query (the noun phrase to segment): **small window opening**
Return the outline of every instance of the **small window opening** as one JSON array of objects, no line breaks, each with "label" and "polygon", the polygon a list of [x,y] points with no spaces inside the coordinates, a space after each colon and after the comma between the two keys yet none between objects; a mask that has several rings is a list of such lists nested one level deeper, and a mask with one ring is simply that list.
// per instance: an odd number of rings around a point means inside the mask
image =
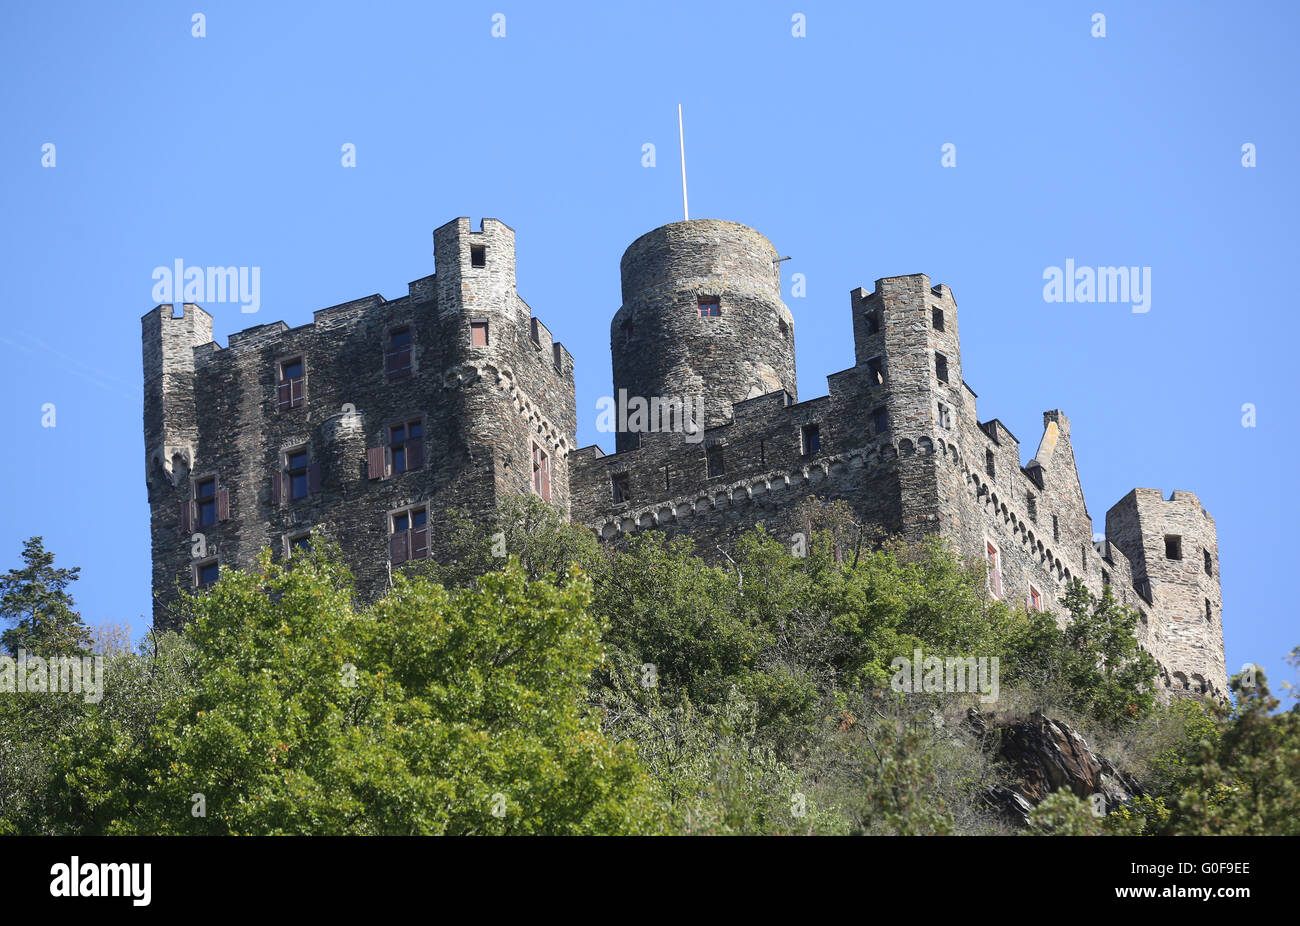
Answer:
[{"label": "small window opening", "polygon": [[880,316],[878,310],[871,310],[866,313],[867,334],[874,334],[880,332]]},{"label": "small window opening", "polygon": [[217,524],[217,505],[216,478],[212,477],[201,481],[196,485],[196,496],[198,519],[198,526],[203,527]]},{"label": "small window opening", "polygon": [[290,482],[290,498],[294,500],[307,497],[309,493],[309,479],[308,475],[309,463],[308,454],[306,450],[292,452],[288,456],[287,466]]},{"label": "small window opening", "polygon": [[486,267],[486,246],[482,245],[472,245],[470,249],[471,255],[471,266],[475,268],[482,268]]},{"label": "small window opening", "polygon": [[883,435],[889,431],[889,421],[887,409],[880,408],[873,411],[872,416],[874,433],[877,435]]},{"label": "small window opening", "polygon": [[1213,572],[1212,558],[1209,549],[1203,549],[1204,570],[1206,574],[1212,576]]},{"label": "small window opening", "polygon": [[717,298],[700,298],[698,302],[698,313],[700,317],[716,317],[721,315],[720,302]]},{"label": "small window opening", "polygon": [[485,320],[475,320],[471,322],[471,342],[473,346],[488,346],[489,342],[489,323]]},{"label": "small window opening", "polygon": [[941,428],[950,428],[950,413],[948,407],[940,402],[938,405],[938,423]]},{"label": "small window opening", "polygon": [[941,331],[945,331],[944,322],[944,314],[942,309],[936,307],[932,309],[932,327],[936,330]]},{"label": "small window opening", "polygon": [[714,477],[724,474],[725,470],[723,456],[721,447],[711,447],[706,450],[706,461],[707,477]]},{"label": "small window opening", "polygon": [[821,447],[819,428],[819,424],[809,424],[802,427],[802,451],[804,455],[808,455],[818,452]]},{"label": "small window opening", "polygon": [[995,460],[993,452],[991,449],[986,449],[985,464],[986,474],[991,478],[995,477]]},{"label": "small window opening", "polygon": [[883,367],[881,358],[872,358],[867,361],[869,384],[882,385],[884,381]]},{"label": "small window opening", "polygon": [[548,453],[540,446],[534,442],[532,446],[532,491],[549,503],[551,500],[551,477]]},{"label": "small window opening", "polygon": [[946,356],[941,353],[935,352],[935,370],[937,379],[941,382],[946,383],[949,381],[948,376],[948,362]]},{"label": "small window opening", "polygon": [[1165,554],[1167,559],[1174,560],[1182,560],[1181,537],[1177,535],[1166,535],[1164,539],[1165,541]]},{"label": "small window opening", "polygon": [[304,388],[305,384],[304,365],[303,359],[299,357],[281,362],[278,383],[278,404],[281,409],[303,406],[305,399]]},{"label": "small window opening", "polygon": [[611,474],[611,484],[613,503],[618,504],[630,501],[631,497],[630,486],[630,476],[626,473]]}]

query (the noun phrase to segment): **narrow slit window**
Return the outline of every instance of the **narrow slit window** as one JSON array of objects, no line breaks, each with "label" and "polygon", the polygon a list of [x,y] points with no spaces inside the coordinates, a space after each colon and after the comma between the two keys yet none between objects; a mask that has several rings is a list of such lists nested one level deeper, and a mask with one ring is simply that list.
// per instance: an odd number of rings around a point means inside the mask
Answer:
[{"label": "narrow slit window", "polygon": [[385,354],[385,368],[386,376],[390,379],[396,379],[407,375],[411,372],[412,364],[412,334],[409,326],[403,326],[391,330],[388,335],[388,341]]},{"label": "narrow slit window", "polygon": [[1000,599],[1002,595],[1002,579],[1000,569],[1000,558],[998,548],[990,542],[986,542],[986,550],[988,562],[989,587],[994,597]]},{"label": "narrow slit window", "polygon": [[880,313],[876,310],[872,310],[867,312],[865,316],[867,328],[867,334],[877,334],[880,330]]},{"label": "narrow slit window", "polygon": [[938,407],[938,423],[941,428],[950,428],[950,415],[949,408],[945,405],[939,402]]},{"label": "narrow slit window", "polygon": [[873,411],[872,415],[874,434],[878,436],[889,432],[889,421],[887,409],[880,408]]},{"label": "narrow slit window", "polygon": [[932,309],[932,327],[938,331],[944,331],[944,314],[942,309],[936,307]]},{"label": "narrow slit window", "polygon": [[217,502],[216,479],[214,477],[201,480],[196,487],[195,493],[199,527],[211,526],[217,523]]},{"label": "narrow slit window", "polygon": [[723,475],[725,471],[722,449],[721,447],[711,447],[706,450],[706,469],[708,478]]},{"label": "narrow slit window", "polygon": [[872,358],[867,361],[869,385],[882,385],[884,382],[883,366],[881,358]]},{"label": "narrow slit window", "polygon": [[1203,549],[1204,570],[1206,574],[1212,576],[1213,574],[1213,567],[1211,554],[1208,549]]},{"label": "narrow slit window", "polygon": [[532,468],[533,472],[532,487],[533,492],[541,497],[547,502],[551,501],[551,486],[549,456],[544,449],[534,442],[532,446]]},{"label": "narrow slit window", "polygon": [[946,356],[941,353],[935,352],[935,371],[937,379],[941,382],[946,383],[949,381],[948,370],[948,362]]},{"label": "narrow slit window", "polygon": [[986,473],[990,478],[995,477],[995,460],[993,452],[991,449],[986,449],[985,464]]}]

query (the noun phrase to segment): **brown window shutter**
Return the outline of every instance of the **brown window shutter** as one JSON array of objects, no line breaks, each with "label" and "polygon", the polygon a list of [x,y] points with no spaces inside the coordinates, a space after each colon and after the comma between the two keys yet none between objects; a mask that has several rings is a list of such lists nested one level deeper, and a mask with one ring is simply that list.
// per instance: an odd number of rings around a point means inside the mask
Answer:
[{"label": "brown window shutter", "polygon": [[271,504],[274,506],[280,506],[282,497],[282,473],[278,471],[271,476]]},{"label": "brown window shutter", "polygon": [[182,534],[187,537],[191,534],[192,528],[192,504],[191,500],[187,499],[180,503],[180,530]]},{"label": "brown window shutter", "polygon": [[411,530],[412,540],[411,558],[426,558],[428,554],[428,526]]},{"label": "brown window shutter", "polygon": [[278,389],[278,404],[281,409],[288,408],[291,402],[291,391],[292,389],[290,381],[284,381],[279,384]]},{"label": "brown window shutter", "polygon": [[298,378],[292,381],[291,388],[291,405],[296,406],[302,405],[304,400],[304,396],[305,378]]},{"label": "brown window shutter", "polygon": [[321,467],[319,462],[311,462],[308,468],[308,493],[312,495],[320,493],[322,484],[321,477]]},{"label": "brown window shutter", "polygon": [[228,488],[223,487],[218,490],[217,499],[217,521],[228,521],[230,518],[230,494]]},{"label": "brown window shutter", "polygon": [[395,565],[405,562],[408,558],[407,547],[408,533],[407,531],[393,533],[390,537],[390,556],[391,562]]},{"label": "brown window shutter", "polygon": [[407,470],[421,469],[424,465],[423,438],[414,438],[407,441],[406,445],[407,455]]},{"label": "brown window shutter", "polygon": [[367,478],[372,480],[377,479],[382,479],[385,474],[385,448],[382,446],[367,449]]}]

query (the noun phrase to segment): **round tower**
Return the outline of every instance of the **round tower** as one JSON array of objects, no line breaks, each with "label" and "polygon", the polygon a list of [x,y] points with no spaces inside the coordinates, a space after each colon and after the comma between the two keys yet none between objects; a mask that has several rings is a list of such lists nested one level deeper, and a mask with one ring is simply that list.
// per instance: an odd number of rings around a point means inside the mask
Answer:
[{"label": "round tower", "polygon": [[[667,224],[645,234],[630,245],[621,260],[622,304],[611,324],[614,397],[620,407],[639,398],[648,404],[681,401],[689,409],[702,400],[706,428],[730,421],[733,403],[783,389],[797,399],[793,317],[781,299],[780,266],[775,248],[763,235],[744,225],[724,220],[698,219]],[[620,415],[616,450],[634,449],[639,444],[638,424]],[[646,430],[661,430],[653,421]]]}]

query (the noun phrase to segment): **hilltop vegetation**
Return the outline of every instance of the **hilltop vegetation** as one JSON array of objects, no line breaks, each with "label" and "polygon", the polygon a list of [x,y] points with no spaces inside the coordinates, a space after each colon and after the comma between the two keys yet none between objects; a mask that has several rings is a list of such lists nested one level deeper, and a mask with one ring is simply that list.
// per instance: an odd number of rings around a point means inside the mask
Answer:
[{"label": "hilltop vegetation", "polygon": [[[334,834],[715,833],[722,834],[1151,833],[1295,834],[1300,763],[1300,706],[1281,713],[1262,673],[1233,680],[1234,706],[1183,700],[1164,707],[1148,691],[1156,669],[1134,640],[1135,614],[1074,584],[1059,605],[1067,624],[989,599],[983,579],[937,542],[914,547],[862,535],[842,508],[807,503],[810,543],[801,557],[759,528],[744,536],[717,566],[702,560],[688,544],[651,531],[612,551],[532,499],[504,508],[496,525],[455,524],[451,565],[423,562],[398,573],[387,596],[368,606],[353,601],[350,575],[327,544],[282,563],[265,552],[252,572],[225,571],[217,587],[188,600],[184,633],[151,635],[138,652],[110,651],[103,699],[96,703],[74,694],[0,694],[0,833]],[[1139,780],[1147,793],[1099,818],[1081,798],[1061,790],[1042,802],[1023,831],[1002,818],[989,795],[1016,782],[965,716],[969,707],[1017,716],[1038,710],[1074,725],[1094,747]],[[91,642],[66,590],[76,570],[57,570],[35,537],[24,554],[26,567],[0,578],[0,606],[27,652],[83,654]],[[892,660],[915,653],[999,659],[998,703],[982,704],[979,693],[899,693]]]}]

